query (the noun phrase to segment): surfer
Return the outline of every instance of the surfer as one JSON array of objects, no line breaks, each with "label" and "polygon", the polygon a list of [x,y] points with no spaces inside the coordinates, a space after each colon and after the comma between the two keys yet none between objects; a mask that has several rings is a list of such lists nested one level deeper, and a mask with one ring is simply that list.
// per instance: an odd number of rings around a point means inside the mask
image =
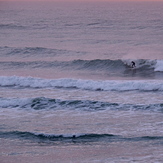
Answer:
[{"label": "surfer", "polygon": [[132,65],[131,66],[132,68],[136,67],[135,62],[133,60],[131,63]]}]

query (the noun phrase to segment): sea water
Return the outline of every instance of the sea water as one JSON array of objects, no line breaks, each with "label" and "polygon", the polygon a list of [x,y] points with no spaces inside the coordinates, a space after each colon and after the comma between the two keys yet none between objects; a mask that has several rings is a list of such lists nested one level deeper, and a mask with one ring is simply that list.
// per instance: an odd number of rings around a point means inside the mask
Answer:
[{"label": "sea water", "polygon": [[[163,3],[159,2],[123,2],[61,3],[40,2],[36,3],[0,2],[0,163],[38,163],[71,163],[119,163],[124,162],[159,163],[163,162]],[[136,68],[132,69],[130,64],[133,60],[136,64]]]}]

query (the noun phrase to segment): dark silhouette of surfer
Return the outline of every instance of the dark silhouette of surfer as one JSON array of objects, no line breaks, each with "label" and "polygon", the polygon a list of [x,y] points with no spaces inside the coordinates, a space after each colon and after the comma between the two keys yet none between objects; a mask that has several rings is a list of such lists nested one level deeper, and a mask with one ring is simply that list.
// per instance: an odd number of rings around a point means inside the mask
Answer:
[{"label": "dark silhouette of surfer", "polygon": [[132,65],[131,66],[132,68],[136,67],[135,62],[133,60],[131,63]]}]

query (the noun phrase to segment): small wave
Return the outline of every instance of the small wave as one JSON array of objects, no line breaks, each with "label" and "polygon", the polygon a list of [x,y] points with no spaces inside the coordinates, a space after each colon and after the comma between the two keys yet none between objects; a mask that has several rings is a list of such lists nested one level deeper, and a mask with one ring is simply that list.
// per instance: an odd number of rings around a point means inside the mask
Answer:
[{"label": "small wave", "polygon": [[22,87],[41,88],[68,88],[85,90],[98,91],[132,91],[136,90],[141,91],[163,91],[163,81],[161,80],[114,80],[98,81],[92,80],[72,79],[45,79],[29,77],[24,77],[12,76],[8,77],[2,76],[0,78],[0,86],[3,87],[9,86],[10,87],[16,86],[18,87]]},{"label": "small wave", "polygon": [[7,61],[5,62],[0,62],[0,65],[1,69],[12,69],[27,68],[31,69],[36,68],[60,68],[68,66],[66,64],[68,63],[54,61],[50,62],[51,61],[29,61],[23,62],[11,61]]},{"label": "small wave", "polygon": [[70,100],[52,99],[43,97],[37,98],[21,98],[23,99],[17,98],[0,98],[0,107],[3,108],[19,108],[24,109],[24,108],[28,109],[41,110],[61,110],[59,109],[67,110],[71,110],[88,111],[95,112],[93,111],[112,110],[117,110],[130,111],[128,110],[134,111],[138,111],[138,110],[142,111],[146,111],[163,112],[163,103],[159,104],[138,105],[130,104],[125,104],[113,103],[97,101],[83,100]]},{"label": "small wave", "polygon": [[7,23],[9,24],[0,24],[0,29],[20,29],[18,30],[22,29],[25,29],[25,26],[20,25],[12,23]]},{"label": "small wave", "polygon": [[26,57],[33,56],[31,57],[38,56],[46,57],[49,56],[63,55],[76,54],[84,54],[84,52],[80,52],[70,51],[62,49],[56,49],[40,47],[16,47],[18,48],[14,47],[13,47],[4,46],[0,47],[0,51],[1,55],[8,56],[17,56]]},{"label": "small wave", "polygon": [[53,134],[35,133],[31,132],[13,131],[9,132],[0,132],[0,138],[7,138],[16,139],[14,138],[20,139],[24,139],[34,141],[34,140],[41,141],[49,141],[70,142],[74,142],[72,141],[79,142],[88,142],[99,141],[105,138],[110,139],[110,140],[116,138],[114,137],[118,137],[116,135],[108,134],[75,134],[59,134],[61,135]]},{"label": "small wave", "polygon": [[44,54],[46,56],[48,54],[56,55],[59,54],[65,54],[66,52],[66,50],[62,50],[54,49],[39,47],[26,47],[22,48],[6,47],[0,47],[0,51],[3,52],[4,55],[12,56],[15,55],[24,55],[22,54],[30,56],[31,55],[40,55]]},{"label": "small wave", "polygon": [[59,134],[61,135],[53,134],[35,133],[31,132],[13,131],[9,131],[11,132],[0,132],[0,138],[19,139],[21,139],[40,142],[44,143],[49,142],[47,143],[52,142],[69,143],[73,143],[98,142],[108,142],[127,141],[145,141],[154,140],[152,141],[162,140],[163,138],[162,136],[151,136],[135,137],[131,137],[129,138],[117,135],[109,134],[98,134],[94,133],[78,134]]}]

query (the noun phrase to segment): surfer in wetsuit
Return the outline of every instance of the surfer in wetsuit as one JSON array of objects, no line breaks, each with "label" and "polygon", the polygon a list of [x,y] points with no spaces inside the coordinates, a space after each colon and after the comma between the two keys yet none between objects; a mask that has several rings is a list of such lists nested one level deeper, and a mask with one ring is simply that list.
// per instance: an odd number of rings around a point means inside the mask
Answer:
[{"label": "surfer in wetsuit", "polygon": [[133,60],[131,63],[132,65],[131,66],[132,68],[136,67],[135,64],[135,62]]}]

